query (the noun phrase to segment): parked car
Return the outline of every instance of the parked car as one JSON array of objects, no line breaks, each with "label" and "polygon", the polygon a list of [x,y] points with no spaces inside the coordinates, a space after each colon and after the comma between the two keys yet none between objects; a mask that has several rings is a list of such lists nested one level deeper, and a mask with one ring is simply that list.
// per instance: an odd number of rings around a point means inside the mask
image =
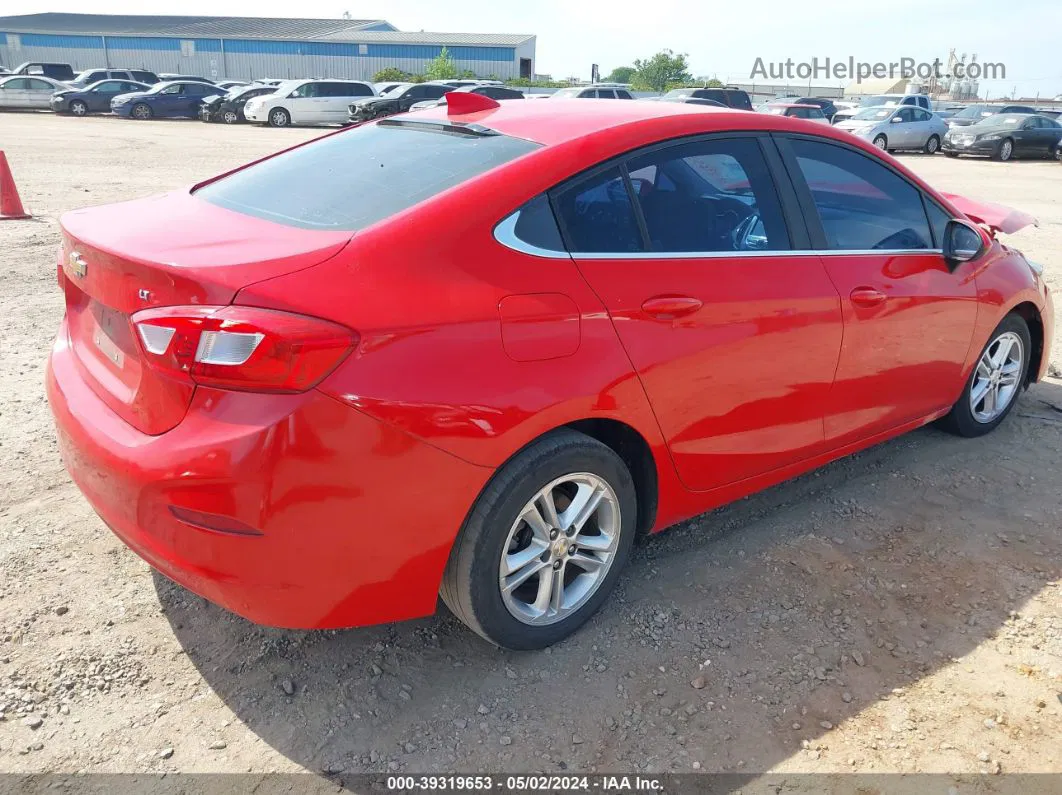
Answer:
[{"label": "parked car", "polygon": [[667,92],[663,98],[684,97],[690,97],[704,99],[710,99],[732,108],[751,111],[753,107],[748,94],[743,90],[735,88],[679,88]]},{"label": "parked car", "polygon": [[1011,104],[992,105],[980,103],[965,106],[965,107],[946,119],[949,128],[966,127],[976,124],[994,115],[1003,113],[1010,114],[1023,114],[1036,113],[1035,109],[1028,106]]},{"label": "parked car", "polygon": [[1047,109],[1041,108],[1036,110],[1037,114],[1053,119],[1058,119],[1062,114],[1062,109],[1054,108]]},{"label": "parked car", "polygon": [[379,82],[372,84],[378,95],[383,95],[391,90],[396,86],[409,84],[399,81],[392,81],[388,82]]},{"label": "parked car", "polygon": [[201,82],[181,80],[177,81],[161,82],[144,91],[118,95],[111,100],[111,111],[119,116],[141,120],[156,118],[197,118],[199,104],[207,97],[223,94],[223,90],[212,84],[206,84]]},{"label": "parked car", "polygon": [[[496,85],[471,85],[451,90],[457,93],[472,93],[489,97],[496,100],[525,99],[524,94],[518,90]],[[421,101],[413,104],[409,110],[422,110],[427,108],[447,105],[446,95],[438,99]]]},{"label": "parked car", "polygon": [[948,130],[946,123],[934,114],[920,107],[909,105],[862,108],[854,117],[836,123],[836,127],[872,143],[876,147],[883,150],[920,150],[932,155],[938,151]]},{"label": "parked car", "polygon": [[142,83],[150,86],[160,81],[155,73],[144,70],[120,69],[89,69],[78,73],[74,80],[70,81],[70,85],[79,89],[104,80],[122,80]]},{"label": "parked car", "polygon": [[584,87],[574,87],[559,89],[548,97],[552,99],[591,98],[604,99],[617,99],[632,100],[633,96],[628,89],[620,87],[588,86]]},{"label": "parked car", "polygon": [[243,87],[237,87],[224,95],[205,98],[199,108],[199,119],[205,122],[217,122],[231,124],[247,121],[243,111],[248,100],[269,95],[275,93],[275,86],[252,85]]},{"label": "parked car", "polygon": [[9,75],[0,78],[0,109],[46,109],[50,107],[50,99],[54,92],[69,88],[66,84],[51,78],[40,76]]},{"label": "parked car", "polygon": [[150,85],[129,80],[113,80],[109,79],[100,81],[79,89],[58,90],[50,97],[50,108],[57,113],[67,113],[77,116],[85,116],[91,113],[110,113],[112,100],[121,94],[143,92],[150,90]]},{"label": "parked car", "polygon": [[817,97],[797,97],[786,101],[794,104],[803,105],[813,105],[819,107],[823,115],[828,121],[832,123],[833,117],[840,108],[836,106],[833,100],[829,98]]},{"label": "parked car", "polygon": [[219,81],[215,84],[220,88],[230,91],[235,88],[245,87],[251,85],[247,81],[231,80],[226,80],[222,81]]},{"label": "parked car", "polygon": [[417,103],[432,100],[440,100],[445,94],[457,89],[444,84],[430,83],[421,83],[417,84],[400,84],[383,96],[358,98],[348,104],[347,121],[353,124],[384,117],[408,111]]},{"label": "parked car", "polygon": [[196,187],[64,215],[58,274],[67,307],[45,374],[61,454],[76,483],[113,532],[167,577],[253,621],[280,627],[337,629],[432,614],[440,594],[453,613],[490,641],[514,649],[542,648],[569,635],[603,604],[620,575],[636,538],[936,420],[961,437],[982,436],[1003,422],[1027,384],[1045,376],[1054,332],[1052,300],[1038,265],[993,238],[1034,221],[1023,213],[938,192],[897,162],[842,131],[763,114],[712,113],[675,103],[572,103],[560,125],[550,103],[501,102],[473,125],[451,118],[442,108],[354,127],[276,154]]},{"label": "parked car", "polygon": [[1004,161],[1022,157],[1039,158],[1055,156],[1062,138],[1062,126],[1056,121],[1040,115],[1032,114],[1004,113],[992,115],[973,125],[949,130],[943,141],[943,150],[947,156],[956,157],[962,154],[988,156],[995,160]]},{"label": "parked car", "polygon": [[248,121],[282,127],[294,124],[344,124],[347,120],[347,108],[351,101],[357,98],[374,98],[376,94],[372,84],[361,81],[337,80],[300,80],[283,83],[271,94],[250,99],[244,106],[244,114]]},{"label": "parked car", "polygon": [[263,78],[252,81],[255,84],[261,84],[274,86],[279,86],[281,83],[288,82],[287,80],[276,78]]},{"label": "parked car", "polygon": [[171,73],[164,73],[158,75],[160,81],[170,82],[177,81],[188,81],[204,83],[211,85],[215,85],[214,81],[209,79],[197,76],[175,74]]},{"label": "parked car", "polygon": [[768,103],[764,112],[773,115],[778,115],[795,118],[799,118],[825,124],[831,123],[824,114],[821,108],[816,105],[782,102]]},{"label": "parked car", "polygon": [[66,63],[26,62],[14,69],[13,74],[47,77],[60,82],[67,82],[75,78],[74,72],[70,64]]},{"label": "parked car", "polygon": [[851,118],[861,110],[872,107],[912,106],[921,108],[932,113],[932,101],[927,95],[919,94],[880,94],[863,97],[856,108],[839,109],[832,120],[834,124]]},{"label": "parked car", "polygon": [[683,96],[677,96],[675,97],[655,97],[647,99],[672,103],[678,103],[720,108],[728,108],[728,106],[714,100],[695,97]]}]

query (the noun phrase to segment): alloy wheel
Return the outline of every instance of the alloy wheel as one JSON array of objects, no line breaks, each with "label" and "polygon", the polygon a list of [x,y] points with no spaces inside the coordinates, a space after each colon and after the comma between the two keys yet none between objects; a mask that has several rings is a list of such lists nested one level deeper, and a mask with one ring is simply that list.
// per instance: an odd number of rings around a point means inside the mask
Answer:
[{"label": "alloy wheel", "polygon": [[874,146],[883,151],[887,150],[887,139],[883,136],[878,136],[873,142]]},{"label": "alloy wheel", "polygon": [[231,111],[225,111],[223,115],[223,121],[227,124],[233,124],[237,122],[238,118],[236,112],[229,110]]},{"label": "alloy wheel", "polygon": [[973,384],[970,390],[970,406],[972,415],[977,422],[984,424],[990,423],[1002,414],[1014,399],[1020,387],[1020,380],[1024,371],[1024,353],[1022,340],[1016,333],[1008,331],[996,338],[986,349],[977,366]]},{"label": "alloy wheel", "polygon": [[556,479],[540,490],[525,506],[511,528],[503,548],[499,568],[499,585],[503,602],[511,615],[525,624],[546,625],[561,621],[584,605],[602,584],[617,552],[621,526],[619,501],[613,488],[603,479],[590,473],[573,473]]},{"label": "alloy wheel", "polygon": [[71,113],[76,116],[83,116],[87,114],[87,107],[84,102],[76,101],[71,104],[70,109]]},{"label": "alloy wheel", "polygon": [[1013,152],[1013,145],[1009,139],[1002,142],[1000,149],[1000,160],[1005,161],[1009,160]]},{"label": "alloy wheel", "polygon": [[929,154],[935,154],[939,147],[939,139],[935,136],[931,136],[927,143],[926,149]]},{"label": "alloy wheel", "polygon": [[282,110],[278,110],[273,112],[271,119],[274,126],[279,127],[287,126],[288,120],[287,114]]}]

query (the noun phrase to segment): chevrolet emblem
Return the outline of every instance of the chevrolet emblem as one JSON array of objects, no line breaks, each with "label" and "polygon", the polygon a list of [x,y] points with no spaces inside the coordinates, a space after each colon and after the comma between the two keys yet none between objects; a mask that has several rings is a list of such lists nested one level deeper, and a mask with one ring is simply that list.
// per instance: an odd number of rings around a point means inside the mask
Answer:
[{"label": "chevrolet emblem", "polygon": [[81,255],[78,252],[74,251],[69,254],[68,260],[71,269],[76,277],[83,278],[87,272],[87,263]]}]

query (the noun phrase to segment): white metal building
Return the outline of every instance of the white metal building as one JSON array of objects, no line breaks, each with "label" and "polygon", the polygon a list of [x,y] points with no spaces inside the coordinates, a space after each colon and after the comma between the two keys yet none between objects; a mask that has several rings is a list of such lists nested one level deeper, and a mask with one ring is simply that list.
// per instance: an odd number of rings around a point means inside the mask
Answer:
[{"label": "white metal building", "polygon": [[379,70],[392,66],[413,74],[420,74],[445,45],[460,71],[468,70],[483,78],[507,79],[533,75],[536,36],[514,34],[404,33],[382,20],[158,16],[43,13],[0,17],[0,63],[12,70],[23,62],[68,62],[77,70],[92,68],[143,68],[159,73],[177,73],[219,79],[334,77],[369,79]]}]

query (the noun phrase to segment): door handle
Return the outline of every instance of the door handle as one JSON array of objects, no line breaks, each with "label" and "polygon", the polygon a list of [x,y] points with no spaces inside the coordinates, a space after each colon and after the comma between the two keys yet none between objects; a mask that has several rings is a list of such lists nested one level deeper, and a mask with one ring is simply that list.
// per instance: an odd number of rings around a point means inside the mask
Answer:
[{"label": "door handle", "polygon": [[659,295],[645,300],[642,305],[642,309],[653,318],[661,320],[670,320],[693,313],[700,309],[703,304],[699,299],[690,296],[674,295]]},{"label": "door handle", "polygon": [[875,288],[867,287],[856,287],[850,294],[850,298],[853,303],[859,306],[870,307],[879,305],[887,300],[886,294]]}]

